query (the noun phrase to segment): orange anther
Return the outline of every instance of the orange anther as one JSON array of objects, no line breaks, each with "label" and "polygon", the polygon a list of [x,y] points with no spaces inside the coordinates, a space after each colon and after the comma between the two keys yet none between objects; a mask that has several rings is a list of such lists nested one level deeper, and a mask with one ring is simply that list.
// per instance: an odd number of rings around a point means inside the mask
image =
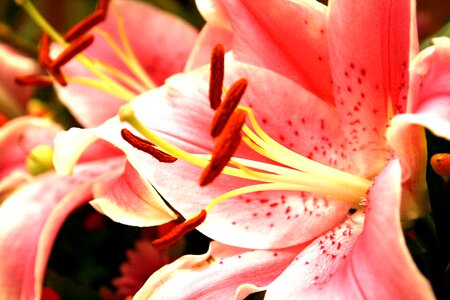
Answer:
[{"label": "orange anther", "polygon": [[448,179],[450,176],[450,154],[448,153],[440,153],[432,156],[430,160],[431,166],[436,173],[441,176]]},{"label": "orange anther", "polygon": [[205,210],[202,210],[197,216],[180,224],[176,226],[167,234],[161,238],[154,240],[152,243],[153,246],[158,249],[162,249],[167,247],[173,244],[179,240],[189,232],[193,230],[197,227],[202,223],[203,223],[206,218],[207,214]]},{"label": "orange anther", "polygon": [[226,124],[215,145],[212,152],[212,156],[211,160],[201,175],[199,182],[200,186],[204,186],[212,182],[222,171],[236,151],[242,139],[241,130],[245,122],[246,113],[244,111],[237,109],[231,116]]},{"label": "orange anther", "polygon": [[65,40],[68,42],[72,42],[86,33],[95,26],[100,23],[104,21],[106,17],[106,12],[103,10],[97,10],[83,19],[78,23],[69,29],[69,30],[64,36]]},{"label": "orange anther", "polygon": [[232,114],[235,110],[239,103],[246,89],[247,85],[247,81],[245,78],[241,78],[232,85],[229,90],[223,102],[222,102],[217,110],[211,123],[210,133],[212,137],[217,137],[222,131],[225,125]]},{"label": "orange anther", "polygon": [[213,49],[211,54],[210,73],[209,95],[210,107],[214,110],[218,108],[221,102],[222,89],[224,78],[224,60],[225,50],[222,44],[217,44]]},{"label": "orange anther", "polygon": [[43,33],[40,40],[39,46],[38,61],[41,68],[45,70],[49,67],[51,63],[51,59],[49,55],[50,45],[50,40],[49,36],[45,33]]},{"label": "orange anther", "polygon": [[121,131],[122,138],[134,147],[140,150],[149,154],[161,162],[168,163],[172,163],[178,159],[155,148],[154,144],[133,134],[129,130],[124,128]]},{"label": "orange anther", "polygon": [[51,67],[52,70],[58,69],[68,62],[77,55],[84,50],[93,43],[94,39],[95,38],[91,35],[85,35],[75,41],[61,52],[57,58],[52,62]]},{"label": "orange anther", "polygon": [[53,78],[49,76],[43,75],[27,75],[23,76],[17,76],[15,79],[16,84],[21,85],[34,85],[46,87],[52,86],[53,82]]}]

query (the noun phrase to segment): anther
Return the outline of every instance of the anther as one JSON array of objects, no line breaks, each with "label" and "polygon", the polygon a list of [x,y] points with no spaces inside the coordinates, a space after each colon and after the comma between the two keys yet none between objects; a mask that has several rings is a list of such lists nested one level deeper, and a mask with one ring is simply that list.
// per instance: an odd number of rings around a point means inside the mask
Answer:
[{"label": "anther", "polygon": [[64,35],[64,39],[68,42],[72,42],[84,35],[86,33],[91,29],[98,24],[102,22],[106,19],[106,11],[102,10],[97,10],[91,14],[69,29],[69,31]]},{"label": "anther", "polygon": [[67,86],[67,82],[64,76],[59,68],[51,68],[47,71],[49,71],[54,79],[62,86]]},{"label": "anther", "polygon": [[173,163],[178,159],[155,148],[154,144],[131,133],[128,129],[124,128],[121,131],[122,138],[131,145],[139,150],[140,150],[149,154],[159,161],[165,163]]},{"label": "anther", "polygon": [[43,75],[27,75],[23,76],[17,76],[15,79],[15,83],[19,85],[34,85],[46,87],[49,87],[53,85],[53,78],[49,76]]},{"label": "anther", "polygon": [[94,39],[95,38],[91,35],[85,35],[75,41],[61,52],[57,58],[53,61],[51,65],[51,69],[58,69],[62,66],[68,62],[77,55],[84,50],[93,43]]},{"label": "anther", "polygon": [[236,151],[242,139],[241,130],[245,122],[246,113],[244,111],[237,109],[231,116],[226,124],[215,145],[212,152],[212,159],[202,173],[199,182],[200,186],[204,186],[212,182],[222,171]]},{"label": "anther", "polygon": [[110,0],[101,0],[98,2],[97,11],[102,11],[106,14],[107,11],[109,6]]},{"label": "anther", "polygon": [[51,63],[51,59],[49,55],[50,45],[50,39],[48,35],[49,34],[43,33],[40,40],[39,50],[38,57],[38,61],[41,68],[45,70],[49,67]]},{"label": "anther", "polygon": [[152,245],[158,249],[162,249],[168,247],[173,244],[179,240],[189,232],[193,230],[197,227],[202,223],[203,223],[206,218],[207,214],[205,210],[202,210],[198,215],[193,218],[186,221],[176,226],[167,234],[161,238],[156,240],[152,241]]},{"label": "anther", "polygon": [[450,177],[450,154],[448,153],[438,153],[440,154],[436,154],[431,157],[430,162],[431,166],[436,173],[442,177],[447,182]]},{"label": "anther", "polygon": [[226,95],[224,101],[220,105],[215,114],[211,123],[210,133],[212,137],[217,137],[222,131],[225,125],[232,114],[235,110],[239,103],[246,89],[247,85],[247,81],[245,78],[241,78],[232,85]]},{"label": "anther", "polygon": [[222,89],[224,78],[224,60],[225,50],[222,44],[217,44],[213,49],[211,55],[210,71],[209,94],[210,107],[215,110],[218,108],[221,102]]}]

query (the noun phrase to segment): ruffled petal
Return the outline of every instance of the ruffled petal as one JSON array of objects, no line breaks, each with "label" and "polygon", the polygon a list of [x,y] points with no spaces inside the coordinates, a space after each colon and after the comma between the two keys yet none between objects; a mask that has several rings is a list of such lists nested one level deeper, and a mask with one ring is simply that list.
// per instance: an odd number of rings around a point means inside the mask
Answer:
[{"label": "ruffled petal", "polygon": [[20,86],[15,83],[15,77],[32,74],[37,72],[37,65],[32,59],[22,55],[12,48],[7,45],[0,43],[0,65],[2,66],[0,69],[0,112],[11,118],[16,117],[24,113],[26,104],[32,95],[33,89],[31,86]]},{"label": "ruffled petal", "polygon": [[[212,2],[211,6],[220,12],[212,15],[227,16],[232,25],[233,33],[233,51],[237,60],[273,70],[299,83],[308,90],[329,103],[333,103],[330,67],[328,60],[328,46],[326,40],[327,35],[326,24],[326,6],[318,2],[305,0],[295,1],[280,0],[260,1],[239,0],[227,1],[223,0],[219,5],[216,1],[200,1],[208,3]],[[208,22],[214,18],[208,17]]]},{"label": "ruffled petal", "polygon": [[52,173],[42,175],[30,184],[24,185],[10,196],[0,207],[0,256],[4,258],[0,268],[0,298],[9,299],[35,299],[40,296],[48,257],[57,234],[65,219],[75,208],[92,199],[92,184],[96,177],[117,167],[117,165],[123,163],[123,159],[117,160],[101,161],[94,163],[82,165],[77,167],[72,177],[62,177]]},{"label": "ruffled petal", "polygon": [[142,288],[133,298],[138,299],[160,298],[175,299],[242,299],[255,289],[249,288],[249,284],[263,287],[269,284],[290,263],[297,253],[303,249],[304,245],[278,250],[251,250],[227,246],[213,241],[207,254],[201,255],[187,255],[162,268],[151,276]]},{"label": "ruffled petal", "polygon": [[413,12],[415,8],[414,1],[405,0],[395,1],[360,1],[351,4],[346,1],[336,0],[330,1],[329,8],[328,36],[330,53],[330,63],[332,67],[333,83],[338,111],[357,165],[366,166],[360,174],[369,177],[373,177],[382,169],[389,154],[386,147],[385,138],[385,127],[392,114],[403,111],[408,87],[408,70],[409,62],[414,55],[417,44],[412,24],[415,17]]},{"label": "ruffled petal", "polygon": [[[172,15],[157,9],[152,6],[139,1],[114,1],[106,20],[97,27],[108,33],[120,45],[116,13],[120,13],[123,17],[125,30],[133,51],[142,67],[153,82],[159,85],[170,75],[182,71],[198,33],[192,26]],[[84,127],[98,126],[108,118],[116,114],[120,106],[124,103],[123,99],[107,93],[74,83],[64,88],[59,85],[55,85],[57,91],[60,98]],[[109,65],[127,74],[132,75],[125,64],[119,58],[102,36],[94,31],[95,42],[85,51],[86,55]],[[90,72],[77,62],[73,61],[63,67],[63,71],[70,76],[82,76],[91,77]]]},{"label": "ruffled petal", "polygon": [[306,248],[276,281],[269,287],[266,295],[266,299],[295,299],[301,297],[312,299],[400,299],[406,298],[419,299],[433,299],[433,293],[430,285],[416,267],[405,244],[400,223],[401,175],[399,160],[393,160],[376,179],[368,195],[368,205],[363,226],[361,216],[350,216],[348,221],[331,232],[319,238]]}]

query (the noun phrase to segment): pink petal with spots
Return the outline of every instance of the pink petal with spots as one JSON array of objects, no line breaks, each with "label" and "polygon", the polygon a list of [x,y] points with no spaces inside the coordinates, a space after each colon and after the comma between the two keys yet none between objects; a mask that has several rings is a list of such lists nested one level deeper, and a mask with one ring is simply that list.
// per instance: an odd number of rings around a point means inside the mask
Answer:
[{"label": "pink petal with spots", "polygon": [[[365,167],[359,173],[366,176],[374,176],[383,167],[388,156],[384,137],[385,127],[390,117],[389,107],[391,98],[394,111],[400,111],[404,110],[401,98],[405,96],[408,88],[408,65],[415,48],[411,24],[415,14],[411,12],[415,7],[410,0],[392,1],[359,1],[351,5],[346,1],[336,0],[329,3],[329,13],[328,34],[330,53],[330,64],[332,68],[336,105],[347,136],[349,145],[354,151],[355,163]],[[368,159],[374,163],[367,164]]]},{"label": "pink petal with spots", "polygon": [[123,164],[123,159],[80,165],[76,169],[73,177],[62,177],[52,173],[42,175],[30,184],[26,184],[9,196],[0,208],[0,255],[3,259],[0,268],[0,299],[36,299],[41,295],[44,276],[47,262],[56,236],[66,217],[76,208],[92,198],[92,183],[101,174],[115,168],[119,164]]},{"label": "pink petal with spots", "polygon": [[4,44],[0,43],[0,65],[2,66],[0,69],[0,112],[11,118],[16,117],[24,113],[26,104],[32,95],[33,89],[31,86],[20,86],[15,83],[15,77],[18,76],[29,75],[37,72],[37,67],[35,62],[30,58],[24,56],[9,46]]},{"label": "pink petal with spots", "polygon": [[[274,251],[264,250],[251,250],[231,247],[213,241],[207,254],[201,255],[187,255],[162,268],[151,276],[142,288],[135,296],[138,299],[160,298],[177,299],[243,299],[248,295],[248,291],[256,291],[249,288],[248,284],[262,287],[267,285],[290,263],[297,253],[303,249],[304,245]],[[247,293],[242,290],[244,284],[245,289]]]},{"label": "pink petal with spots", "polygon": [[222,44],[226,51],[230,50],[232,45],[232,32],[228,29],[211,24],[207,23],[202,29],[199,35],[188,59],[185,67],[185,71],[189,71],[199,67],[210,63],[211,52],[216,44]]},{"label": "pink petal with spots", "polygon": [[390,127],[387,132],[387,137],[391,146],[395,149],[402,162],[402,172],[404,189],[402,205],[402,217],[412,219],[429,214],[428,195],[425,180],[425,171],[427,162],[426,141],[423,128],[431,130],[435,134],[450,141],[450,38],[439,38],[434,40],[435,45],[424,50],[417,56],[412,66],[411,81],[411,87],[409,97],[408,113],[396,116],[392,119]]},{"label": "pink petal with spots", "polygon": [[0,129],[0,180],[2,180],[16,171],[26,171],[25,160],[30,151],[35,147],[43,144],[52,146],[55,135],[61,130],[60,126],[48,120],[32,117],[22,117],[11,120]]},{"label": "pink petal with spots", "polygon": [[113,221],[135,226],[154,226],[166,223],[177,218],[177,215],[167,206],[153,187],[144,179],[140,175],[128,162],[124,170],[120,169],[110,173],[107,180],[94,186],[94,193],[95,199],[89,203],[98,211],[110,217]]},{"label": "pink petal with spots", "polygon": [[[114,1],[106,21],[97,27],[105,31],[120,45],[117,23],[116,11],[123,16],[125,28],[131,47],[137,58],[149,77],[158,85],[162,84],[165,78],[175,73],[182,71],[197,36],[197,31],[190,25],[174,16],[139,1]],[[81,124],[87,127],[99,125],[108,118],[116,114],[118,109],[124,102],[116,93],[110,94],[77,84],[70,84],[65,88],[55,84],[59,96]],[[95,37],[94,44],[87,49],[86,54],[90,57],[110,65],[127,74],[132,75],[127,68],[100,34],[93,32]],[[90,76],[88,71],[75,60],[63,68],[64,72],[71,76]]]},{"label": "pink petal with spots", "polygon": [[333,97],[330,68],[328,57],[328,51],[326,25],[326,7],[319,2],[303,0],[299,1],[276,0],[264,1],[234,0],[222,0],[221,6],[215,6],[226,10],[223,14],[228,15],[233,31],[233,51],[236,59],[241,61],[270,69],[300,83],[304,87],[324,100],[333,103]]},{"label": "pink petal with spots", "polygon": [[[308,240],[330,229],[346,217],[350,203],[335,202],[299,192],[266,192],[258,194],[253,194],[223,202],[211,211],[199,230],[214,239],[225,243],[238,246],[260,248],[286,247]],[[231,80],[244,76],[249,79],[249,88],[242,102],[247,103],[252,99],[255,112],[263,127],[279,141],[279,134],[284,133],[283,142],[297,152],[307,154],[312,153],[313,157],[326,163],[336,154],[328,148],[339,150],[339,131],[336,127],[322,124],[325,119],[333,125],[336,120],[333,109],[289,80],[269,71],[237,63],[230,63],[225,68],[230,72],[227,76],[227,86]],[[145,126],[154,130],[165,138],[183,149],[192,153],[210,153],[214,143],[208,129],[212,114],[206,98],[208,66],[187,75],[179,75],[170,79],[165,87],[143,95],[132,103],[137,117]],[[184,217],[189,218],[205,207],[213,199],[224,193],[246,185],[259,183],[222,175],[217,178],[214,184],[201,188],[198,183],[202,169],[187,163],[180,159],[176,163],[162,165],[152,157],[134,148],[123,140],[119,134],[121,126],[115,119],[96,129],[99,136],[111,142],[125,152],[129,161]],[[262,161],[262,157],[243,145],[239,150],[237,156]],[[331,165],[344,168],[349,164],[348,160],[337,158],[330,161]],[[315,114],[311,115],[304,107],[314,106]],[[301,143],[302,138],[310,140],[312,136],[315,140],[310,143]],[[291,130],[286,119],[292,117]],[[267,119],[263,125],[261,114]],[[324,155],[322,147],[328,149]],[[189,198],[185,195],[196,195]]]},{"label": "pink petal with spots", "polygon": [[341,225],[316,240],[302,252],[295,260],[269,287],[266,295],[266,299],[295,299],[299,297],[310,299],[329,299],[333,298],[346,299],[434,299],[433,293],[430,285],[416,267],[405,245],[400,222],[401,176],[399,160],[393,160],[376,179],[368,195],[369,205],[367,209],[365,218],[357,213]]}]

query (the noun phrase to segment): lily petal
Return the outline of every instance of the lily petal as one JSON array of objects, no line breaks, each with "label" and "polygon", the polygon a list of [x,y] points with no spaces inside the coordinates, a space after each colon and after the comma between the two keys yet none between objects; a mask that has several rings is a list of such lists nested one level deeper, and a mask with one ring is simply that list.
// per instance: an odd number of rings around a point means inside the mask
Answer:
[{"label": "lily petal", "polygon": [[117,165],[123,164],[123,159],[118,159],[87,164],[78,166],[75,171],[73,177],[62,177],[52,173],[41,175],[38,180],[23,186],[7,198],[0,208],[0,254],[3,259],[0,269],[0,298],[11,299],[35,299],[41,296],[44,273],[52,245],[61,226],[65,219],[75,208],[92,199],[92,184],[96,177],[117,167]]},{"label": "lily petal", "polygon": [[[349,142],[354,150],[356,159],[355,163],[359,165],[366,165],[367,169],[362,171],[361,175],[371,177],[378,173],[382,168],[388,153],[383,147],[385,140],[384,132],[386,124],[394,112],[403,112],[408,88],[408,70],[409,62],[417,49],[417,39],[411,38],[415,35],[410,28],[416,15],[412,12],[415,8],[414,1],[407,0],[393,1],[370,1],[358,2],[350,6],[346,1],[336,0],[329,3],[329,20],[328,24],[330,53],[330,62],[332,69],[337,108]],[[380,162],[380,164],[366,164],[368,160]]]},{"label": "lily petal", "polygon": [[387,132],[389,142],[399,155],[402,162],[402,171],[404,190],[402,205],[402,218],[412,219],[429,213],[428,197],[425,180],[425,171],[427,162],[426,151],[426,141],[423,128],[431,130],[434,134],[444,138],[450,140],[450,53],[450,38],[439,38],[433,40],[435,45],[424,50],[418,55],[412,65],[411,84],[409,99],[408,113],[396,116],[392,120]]},{"label": "lily petal", "polygon": [[[125,30],[133,51],[137,59],[154,83],[158,85],[162,84],[165,78],[175,73],[182,71],[191,49],[197,36],[197,32],[192,26],[170,14],[159,10],[148,4],[138,1],[124,1],[118,0],[113,2],[112,8],[109,12],[106,21],[100,24],[98,28],[105,31],[116,41],[120,41],[117,25],[117,11],[121,14],[124,20]],[[55,85],[57,91],[60,98],[84,127],[98,126],[108,118],[116,114],[119,108],[124,102],[120,99],[99,90],[77,84],[71,84],[66,87]],[[105,63],[129,75],[131,74],[126,66],[99,33],[94,33],[95,42],[86,50],[86,54],[90,57]],[[91,77],[90,73],[75,60],[63,67],[63,71],[70,76],[84,76]]]},{"label": "lily petal", "polygon": [[212,23],[207,23],[202,29],[197,39],[189,57],[186,64],[184,71],[190,71],[201,66],[206,65],[210,63],[210,54],[215,45],[219,43],[223,45],[226,51],[230,50],[232,46],[232,32],[225,28],[211,24]]},{"label": "lily petal", "polygon": [[250,293],[257,290],[254,288],[249,288],[249,284],[261,287],[268,285],[292,260],[298,252],[303,249],[304,245],[278,250],[251,250],[232,247],[212,241],[208,253],[201,255],[190,255],[184,256],[172,263],[163,267],[152,275],[141,289],[133,298],[138,299],[234,299],[243,299]]},{"label": "lily petal", "polygon": [[[326,42],[327,33],[326,26],[326,6],[318,2],[305,0],[292,1],[282,0],[259,1],[239,0],[223,0],[220,5],[215,1],[200,1],[214,3],[205,7],[213,6],[217,10],[226,10],[215,14],[228,16],[233,30],[233,52],[237,60],[273,70],[299,83],[308,90],[329,103],[333,103],[330,68],[328,61],[328,46]],[[198,7],[202,10],[203,6]],[[213,18],[209,17],[208,21]]]},{"label": "lily petal", "polygon": [[134,226],[152,226],[166,223],[177,218],[177,215],[167,206],[153,187],[138,174],[136,170],[127,162],[124,170],[115,170],[109,174],[110,179],[94,185],[94,193],[95,199],[89,203],[98,211],[110,217],[114,221]]},{"label": "lily petal", "polygon": [[[346,299],[401,299],[405,298],[422,299],[434,299],[431,286],[416,267],[405,244],[400,224],[401,172],[399,161],[393,159],[376,179],[368,195],[368,204],[364,225],[358,220],[349,219],[346,224],[353,223],[352,228],[345,234],[327,234],[319,238],[303,251],[294,262],[274,282],[268,289],[266,299],[294,299],[300,297],[311,299],[329,299],[333,298]],[[321,240],[324,248],[318,248]],[[334,253],[338,248],[340,253]],[[309,250],[311,246],[317,248]]]}]

